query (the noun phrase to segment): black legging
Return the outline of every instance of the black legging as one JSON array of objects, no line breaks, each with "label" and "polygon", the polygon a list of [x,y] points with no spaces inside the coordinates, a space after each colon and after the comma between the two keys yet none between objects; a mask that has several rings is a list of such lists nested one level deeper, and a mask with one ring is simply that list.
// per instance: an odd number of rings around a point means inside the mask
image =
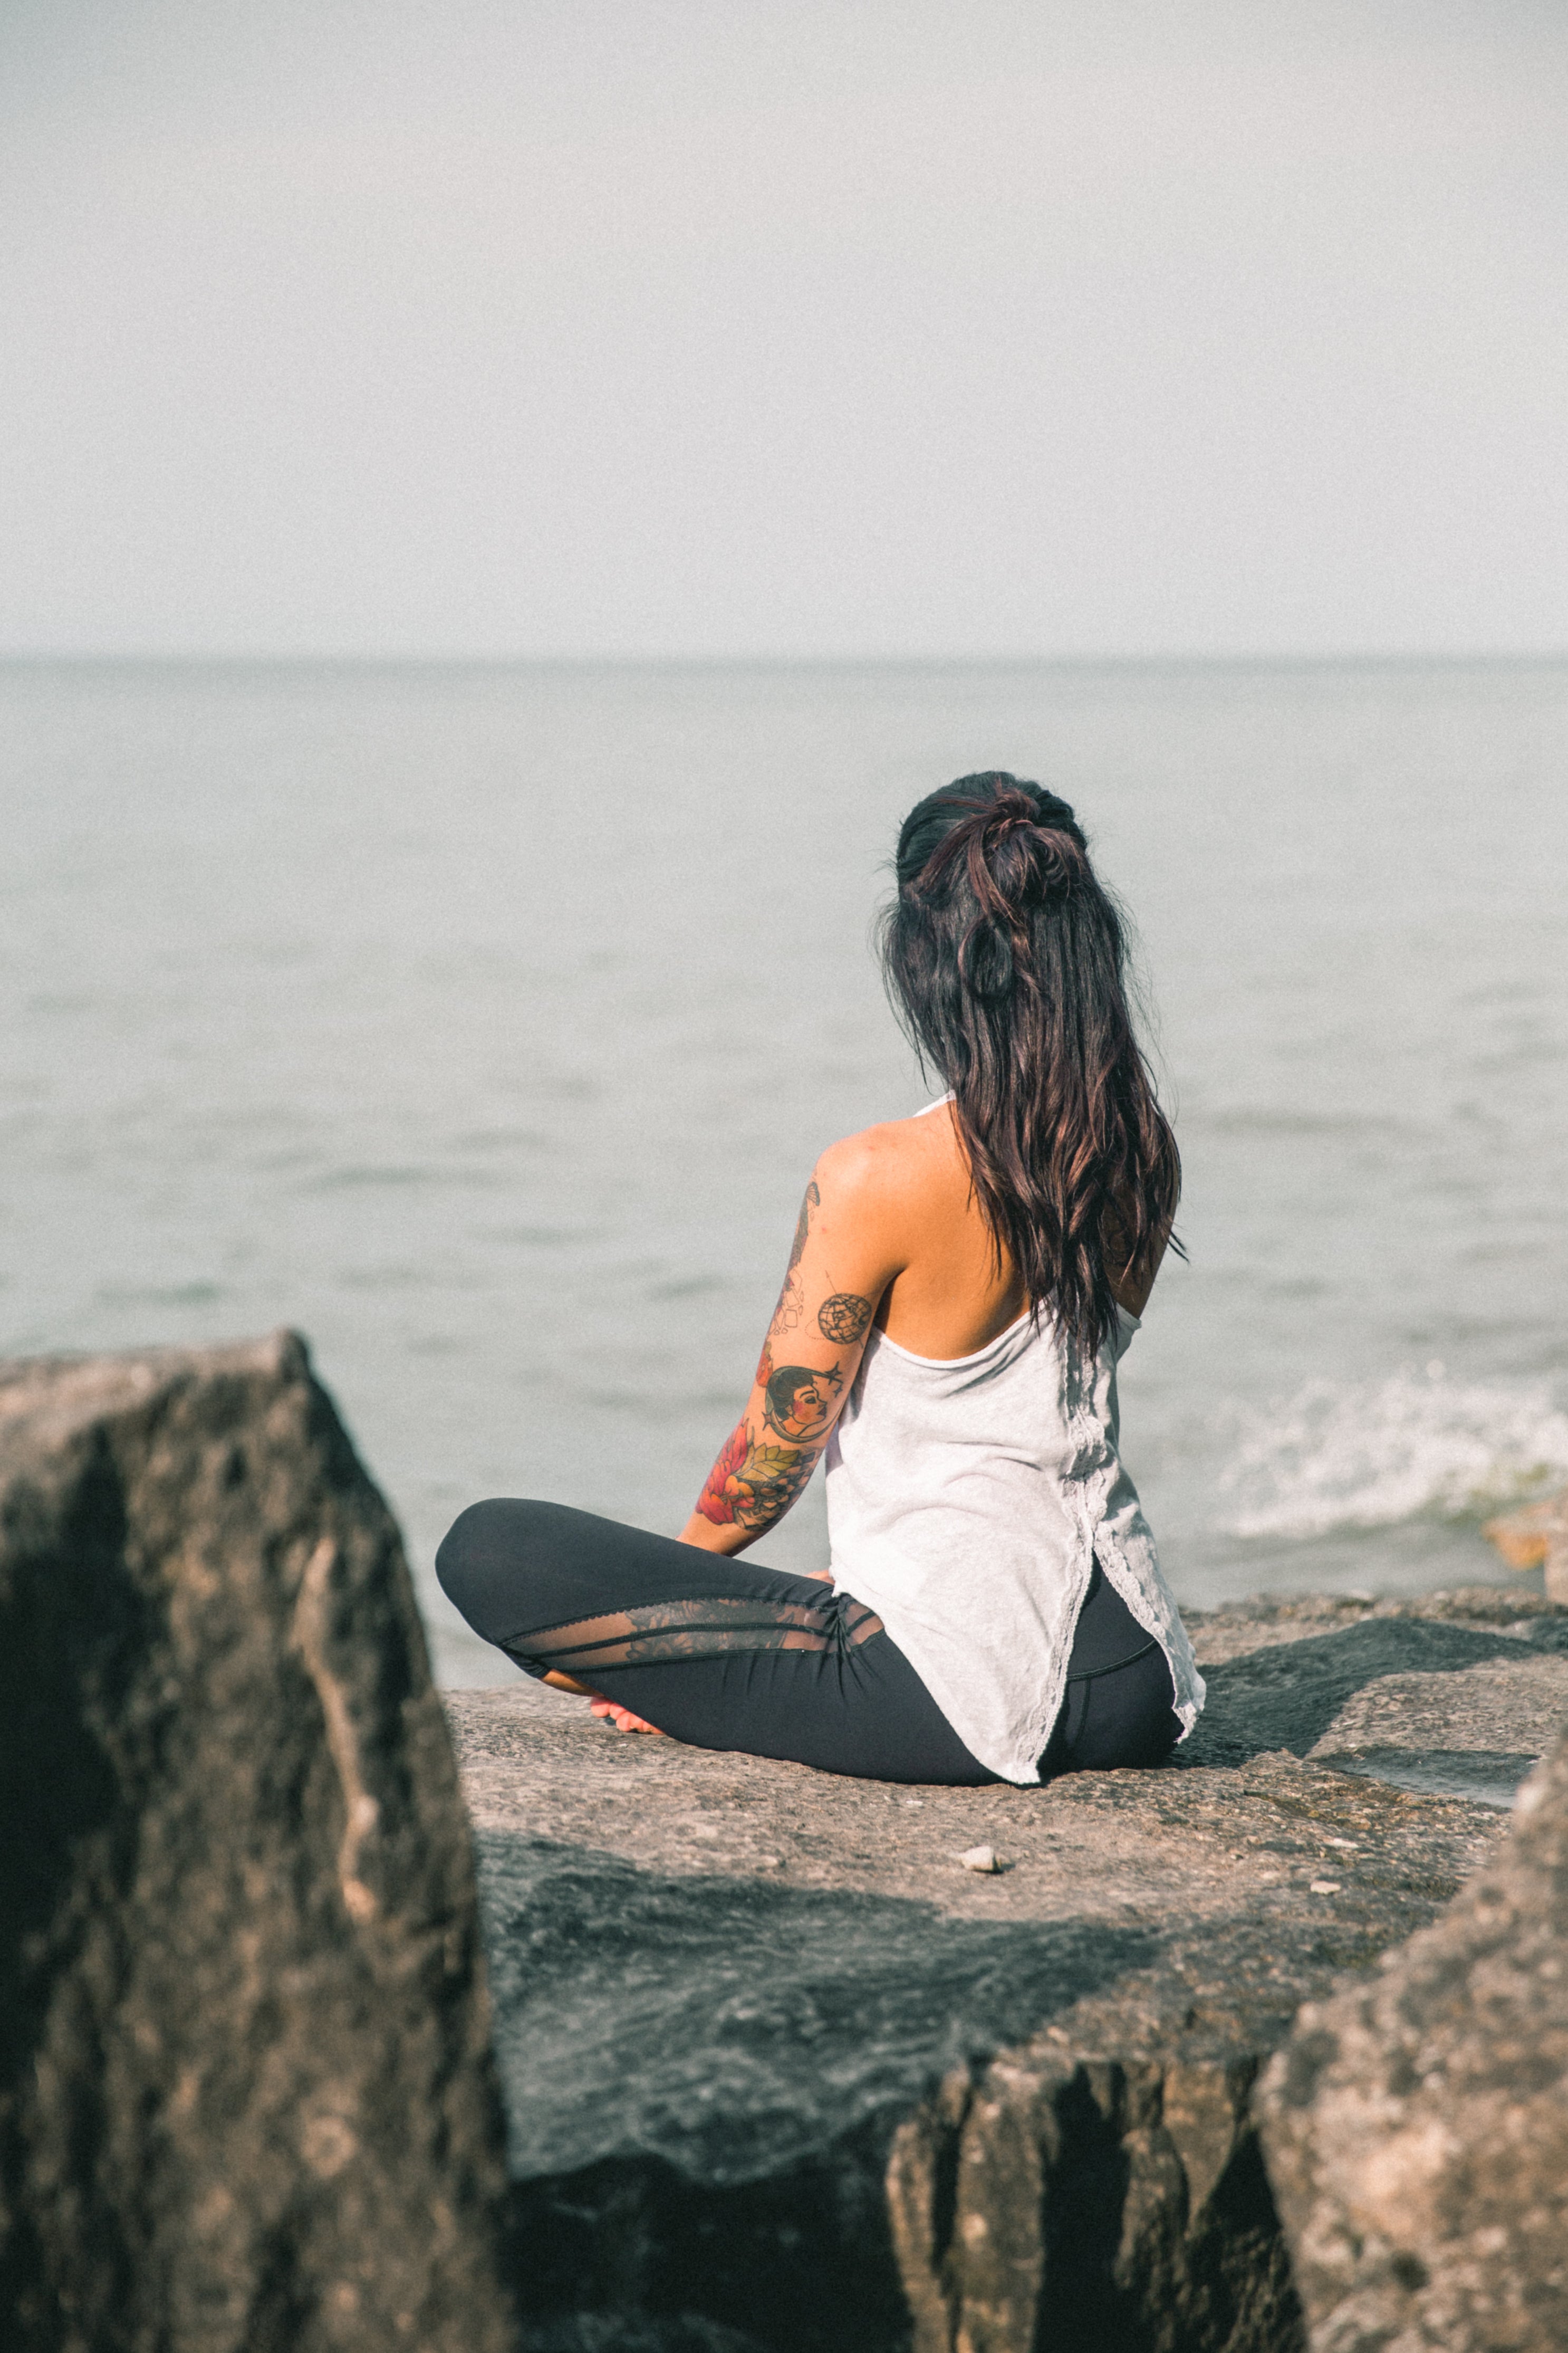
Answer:
[{"label": "black legging", "polygon": [[[474,1630],[533,1675],[563,1671],[688,1745],[787,1759],[841,1774],[885,1781],[975,1786],[997,1779],[964,1746],[881,1622],[868,1608],[816,1579],[766,1569],[559,1504],[500,1498],[464,1511],[438,1549],[436,1566],[443,1588]],[[1042,1779],[1067,1771],[1159,1764],[1179,1734],[1168,1663],[1096,1566],[1077,1626],[1063,1708],[1040,1763]]]}]

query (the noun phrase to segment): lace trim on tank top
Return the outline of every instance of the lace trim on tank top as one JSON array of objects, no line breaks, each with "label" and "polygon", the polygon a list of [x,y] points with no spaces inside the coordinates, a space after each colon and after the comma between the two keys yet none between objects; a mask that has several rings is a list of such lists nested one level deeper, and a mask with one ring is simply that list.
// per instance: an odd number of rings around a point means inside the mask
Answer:
[{"label": "lace trim on tank top", "polygon": [[882,1620],[865,1605],[825,1591],[821,1603],[792,1603],[756,1598],[710,1597],[640,1606],[520,1632],[503,1644],[508,1652],[536,1674],[555,1670],[581,1675],[736,1652],[778,1651],[824,1651],[857,1648],[882,1630]]}]

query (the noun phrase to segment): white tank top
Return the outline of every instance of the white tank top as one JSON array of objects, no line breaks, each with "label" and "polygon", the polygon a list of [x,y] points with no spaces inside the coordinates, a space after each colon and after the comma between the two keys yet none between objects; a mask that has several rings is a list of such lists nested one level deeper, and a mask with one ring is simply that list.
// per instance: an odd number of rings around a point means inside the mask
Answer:
[{"label": "white tank top", "polygon": [[1096,1560],[1135,1619],[1164,1649],[1184,1738],[1194,1725],[1205,1692],[1132,1484],[1118,1457],[1117,1365],[1140,1321],[1119,1308],[1118,1325],[1090,1368],[1047,1314],[1036,1328],[1026,1315],[978,1352],[952,1361],[920,1357],[873,1330],[857,1379],[826,1448],[826,1488],[834,1586],[875,1610],[963,1741],[980,1762],[1006,1781],[1031,1785],[1060,1707],[1074,1630]]}]

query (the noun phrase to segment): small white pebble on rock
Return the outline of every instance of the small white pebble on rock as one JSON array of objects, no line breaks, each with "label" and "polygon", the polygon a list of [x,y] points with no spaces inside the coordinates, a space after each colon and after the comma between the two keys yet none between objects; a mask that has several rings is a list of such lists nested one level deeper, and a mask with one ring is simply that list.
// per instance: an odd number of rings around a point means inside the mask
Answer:
[{"label": "small white pebble on rock", "polygon": [[1320,1894],[1324,1894],[1341,1892],[1341,1883],[1324,1879],[1316,1879],[1310,1882],[1310,1892]]},{"label": "small white pebble on rock", "polygon": [[957,1859],[965,1869],[977,1873],[988,1874],[999,1873],[1003,1867],[993,1847],[980,1844],[966,1851]]}]

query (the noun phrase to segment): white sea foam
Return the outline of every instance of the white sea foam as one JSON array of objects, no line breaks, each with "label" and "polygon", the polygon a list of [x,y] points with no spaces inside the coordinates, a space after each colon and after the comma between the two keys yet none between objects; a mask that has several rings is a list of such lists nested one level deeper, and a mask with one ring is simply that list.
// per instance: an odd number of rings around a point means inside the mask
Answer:
[{"label": "white sea foam", "polygon": [[1436,1362],[1419,1371],[1405,1368],[1381,1382],[1349,1386],[1314,1379],[1285,1404],[1263,1410],[1237,1407],[1238,1446],[1219,1483],[1234,1500],[1226,1521],[1231,1533],[1244,1537],[1320,1536],[1337,1530],[1384,1526],[1428,1512],[1455,1516],[1521,1500],[1552,1480],[1568,1478],[1568,1419],[1545,1384],[1511,1386],[1459,1383]]}]

